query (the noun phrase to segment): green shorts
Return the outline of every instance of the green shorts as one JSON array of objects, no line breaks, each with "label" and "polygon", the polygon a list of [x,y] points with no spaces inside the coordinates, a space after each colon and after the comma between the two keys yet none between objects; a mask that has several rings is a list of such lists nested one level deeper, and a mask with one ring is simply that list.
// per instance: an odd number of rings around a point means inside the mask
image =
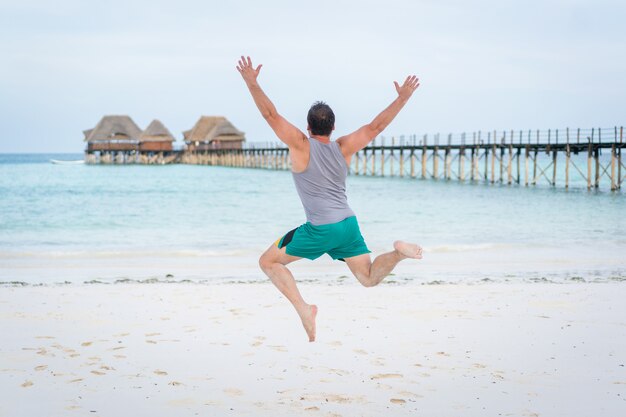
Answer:
[{"label": "green shorts", "polygon": [[342,259],[369,253],[370,253],[361,234],[357,220],[355,216],[351,216],[339,222],[322,225],[313,225],[308,222],[290,231],[280,238],[276,243],[278,249],[286,247],[286,254],[313,260],[326,253],[336,260],[344,260]]}]

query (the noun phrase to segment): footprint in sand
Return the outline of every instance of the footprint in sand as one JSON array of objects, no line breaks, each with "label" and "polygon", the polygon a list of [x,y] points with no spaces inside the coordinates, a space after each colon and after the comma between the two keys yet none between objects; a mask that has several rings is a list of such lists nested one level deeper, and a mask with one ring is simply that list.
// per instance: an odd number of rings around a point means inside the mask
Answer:
[{"label": "footprint in sand", "polygon": [[105,373],[100,371],[94,370],[92,370],[91,373],[99,376],[105,375]]},{"label": "footprint in sand", "polygon": [[224,389],[223,392],[229,395],[234,396],[241,396],[243,395],[243,391],[239,389],[235,388],[226,388],[228,389]]},{"label": "footprint in sand", "polygon": [[74,383],[83,381],[83,379],[82,378],[79,378],[75,379],[68,381],[68,383]]},{"label": "footprint in sand", "polygon": [[81,343],[81,346],[86,347],[92,345],[93,342],[89,341],[90,342],[85,342]]},{"label": "footprint in sand", "polygon": [[255,337],[256,341],[251,344],[251,346],[256,347],[257,347],[263,344],[263,343],[266,339],[265,337],[261,336],[257,336]]},{"label": "footprint in sand", "polygon": [[352,398],[346,397],[339,395],[332,394],[330,395],[325,396],[325,401],[334,403],[345,404],[352,402]]},{"label": "footprint in sand", "polygon": [[146,343],[155,344],[157,344],[157,341],[151,340],[146,340]]},{"label": "footprint in sand", "polygon": [[354,349],[353,352],[363,355],[368,355],[368,352],[364,350],[360,349]]},{"label": "footprint in sand", "polygon": [[130,335],[130,333],[126,332],[122,333],[121,333],[113,335],[115,337],[125,337]]},{"label": "footprint in sand", "polygon": [[169,374],[165,371],[160,370],[156,370],[155,369],[154,374],[162,376],[167,375]]},{"label": "footprint in sand", "polygon": [[161,335],[161,333],[156,332],[154,333],[149,333],[145,334],[146,337],[150,337],[154,336]]},{"label": "footprint in sand", "polygon": [[171,381],[171,382],[167,384],[173,386],[184,386],[184,384],[180,382],[176,381]]},{"label": "footprint in sand", "polygon": [[47,369],[48,367],[48,365],[42,365],[35,367],[34,370],[37,371],[42,371]]},{"label": "footprint in sand", "polygon": [[282,352],[286,352],[288,351],[284,346],[278,345],[267,346],[276,351]]},{"label": "footprint in sand", "polygon": [[320,410],[319,407],[315,406],[311,406],[313,407],[308,407],[303,410],[307,411],[318,411]]},{"label": "footprint in sand", "polygon": [[487,365],[482,364],[478,363],[474,363],[473,366],[475,368],[477,368],[482,369],[487,367]]},{"label": "footprint in sand", "polygon": [[42,356],[48,356],[52,357],[56,356],[54,354],[49,352],[44,348],[39,348],[39,350],[35,353]]},{"label": "footprint in sand", "polygon": [[416,399],[419,398],[424,398],[424,396],[419,394],[416,394],[412,392],[408,391],[401,391],[397,392],[397,394],[402,396]]},{"label": "footprint in sand", "polygon": [[403,399],[392,398],[391,400],[390,398],[390,402],[394,404],[404,404],[407,402]]},{"label": "footprint in sand", "polygon": [[35,384],[31,381],[28,380],[26,381],[22,384],[21,385],[22,387],[27,388],[32,386]]},{"label": "footprint in sand", "polygon": [[386,373],[384,374],[377,374],[370,377],[371,380],[380,379],[402,378],[403,378],[403,375],[402,374],[390,373]]},{"label": "footprint in sand", "polygon": [[333,342],[329,342],[328,345],[333,346],[342,346],[342,342],[338,341],[331,341]]}]

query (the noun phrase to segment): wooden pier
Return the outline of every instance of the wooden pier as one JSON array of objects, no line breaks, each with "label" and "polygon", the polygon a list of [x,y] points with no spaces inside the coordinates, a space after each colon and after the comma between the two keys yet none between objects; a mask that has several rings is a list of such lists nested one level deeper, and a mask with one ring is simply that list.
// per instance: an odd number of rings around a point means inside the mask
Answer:
[{"label": "wooden pier", "polygon": [[[626,167],[622,157],[622,151],[625,147],[623,126],[607,129],[582,129],[474,132],[470,134],[429,135],[392,138],[379,137],[352,158],[349,174],[359,176],[398,177],[474,183],[528,186],[545,185],[553,187],[621,190],[626,174]],[[239,149],[215,148],[173,150],[156,152],[101,150],[98,155],[88,149],[86,153],[86,162],[94,164],[167,164],[176,163],[279,170],[290,170],[289,150],[281,143],[251,143]]]},{"label": "wooden pier", "polygon": [[[535,186],[539,184],[553,187],[598,189],[609,188],[613,191],[620,190],[626,176],[626,168],[622,159],[622,149],[626,148],[622,126],[609,129],[513,131],[476,132],[471,134],[448,135],[443,144],[440,135],[418,137],[378,138],[352,158],[350,174],[359,176],[399,177],[492,184]],[[282,170],[290,169],[288,148],[277,144],[254,144],[238,150],[209,150],[199,154],[183,154],[179,162],[222,166]]]}]

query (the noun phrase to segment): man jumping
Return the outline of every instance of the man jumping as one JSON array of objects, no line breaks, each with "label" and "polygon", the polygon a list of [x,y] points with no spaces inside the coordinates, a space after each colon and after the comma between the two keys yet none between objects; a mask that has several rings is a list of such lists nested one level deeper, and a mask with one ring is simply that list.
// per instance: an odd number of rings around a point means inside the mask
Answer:
[{"label": "man jumping", "polygon": [[370,123],[349,134],[331,142],[330,137],[334,129],[335,117],[331,108],[323,102],[314,103],[307,115],[307,135],[282,117],[260,86],[257,80],[262,64],[254,68],[250,58],[242,56],[238,63],[237,69],[242,76],[260,112],[279,139],[288,146],[295,185],[305,211],[307,222],[279,238],[259,259],[260,267],[273,283],[294,306],[311,342],[315,341],[317,306],[305,302],[298,289],[293,276],[286,265],[303,258],[314,259],[328,253],[333,259],[344,260],[353,274],[362,285],[369,287],[379,284],[401,260],[409,258],[422,259],[422,249],[418,245],[397,241],[393,243],[394,250],[376,257],[372,262],[355,215],[348,205],[345,184],[352,156],[365,147],[389,125],[419,86],[419,79],[415,76],[408,76],[402,85],[394,81],[398,97]]}]

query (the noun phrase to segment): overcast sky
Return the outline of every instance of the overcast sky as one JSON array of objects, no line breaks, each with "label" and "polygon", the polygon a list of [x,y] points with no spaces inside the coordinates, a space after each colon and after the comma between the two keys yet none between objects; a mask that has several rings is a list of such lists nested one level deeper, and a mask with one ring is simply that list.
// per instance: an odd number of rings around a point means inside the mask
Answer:
[{"label": "overcast sky", "polygon": [[368,122],[395,98],[394,82],[414,73],[420,77],[422,85],[402,112],[383,134],[387,136],[480,130],[582,127],[609,127],[626,123],[626,2],[605,0],[481,1],[444,0],[326,1],[159,1],[0,0],[0,152],[81,152],[84,148],[82,131],[93,127],[104,114],[129,114],[142,129],[154,118],[160,119],[179,141],[201,115],[224,115],[252,141],[274,141],[274,136],[258,113],[234,65],[241,54],[251,55],[255,64],[263,63],[260,83],[283,115],[304,131],[308,107],[316,100],[327,101],[337,113],[336,136],[347,133]]}]

